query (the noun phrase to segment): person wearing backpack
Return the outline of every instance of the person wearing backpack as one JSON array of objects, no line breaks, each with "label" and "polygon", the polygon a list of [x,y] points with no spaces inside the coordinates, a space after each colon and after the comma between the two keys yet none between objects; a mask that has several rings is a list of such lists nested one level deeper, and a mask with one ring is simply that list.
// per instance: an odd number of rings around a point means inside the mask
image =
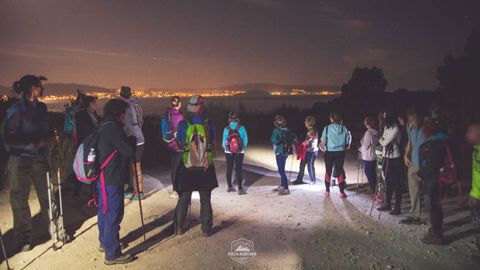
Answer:
[{"label": "person wearing backpack", "polygon": [[107,164],[103,169],[103,177],[97,181],[98,198],[98,225],[99,233],[100,251],[105,253],[105,258],[104,263],[108,265],[123,264],[133,261],[132,255],[122,253],[119,237],[120,225],[124,215],[124,197],[123,187],[130,182],[130,166],[136,150],[137,144],[135,136],[128,137],[123,128],[129,104],[120,99],[111,99],[104,105],[104,114],[105,120],[101,123],[98,138],[96,153],[99,164]]},{"label": "person wearing backpack", "polygon": [[[75,128],[77,136],[77,142],[76,149],[84,141],[86,137],[92,133],[98,125],[100,120],[99,116],[97,114],[97,108],[96,97],[92,96],[84,96],[81,101],[81,109],[74,114],[75,124]],[[74,189],[74,196],[78,197],[80,192],[81,186],[81,182],[75,180]]]},{"label": "person wearing backpack", "polygon": [[430,226],[428,231],[421,240],[424,244],[439,245],[444,244],[443,235],[443,210],[441,205],[442,191],[440,179],[440,170],[444,167],[447,156],[447,136],[441,130],[440,120],[429,117],[424,119],[423,132],[426,139],[424,143],[420,146],[419,153],[420,167],[417,174],[422,180],[424,188],[424,198],[426,209],[429,215],[429,220]]},{"label": "person wearing backpack", "polygon": [[403,224],[420,224],[421,222],[420,218],[421,190],[421,180],[417,174],[419,170],[419,148],[425,141],[425,139],[422,124],[422,118],[419,113],[412,110],[407,112],[408,123],[407,130],[408,140],[404,156],[404,163],[408,170],[407,176],[408,180],[408,187],[411,204],[409,215],[404,219],[400,221]]},{"label": "person wearing backpack", "polygon": [[247,193],[243,188],[243,183],[242,170],[244,155],[246,148],[248,144],[248,136],[246,128],[240,124],[240,120],[238,116],[235,112],[230,112],[228,116],[229,116],[229,122],[228,126],[224,128],[222,146],[224,148],[226,160],[227,169],[226,176],[228,188],[227,187],[227,192],[234,192],[236,191],[232,184],[232,174],[235,166],[235,176],[238,186],[238,195],[243,195]]},{"label": "person wearing backpack", "polygon": [[373,195],[375,193],[375,189],[377,185],[376,180],[376,164],[375,149],[375,145],[377,141],[377,130],[375,130],[375,119],[372,117],[366,117],[364,120],[364,125],[367,129],[364,134],[360,142],[360,146],[359,150],[360,154],[364,167],[364,172],[367,178],[370,191]]},{"label": "person wearing backpack", "polygon": [[346,150],[350,149],[352,139],[350,131],[345,126],[341,117],[338,113],[330,113],[330,124],[325,127],[322,133],[320,144],[320,148],[324,150],[325,154],[325,166],[326,170],[325,177],[325,185],[326,189],[325,196],[330,196],[330,184],[332,177],[338,178],[338,183],[340,190],[340,198],[348,198],[344,191],[346,184],[345,179],[346,177],[344,169],[345,153]]},{"label": "person wearing backpack", "polygon": [[276,192],[280,195],[289,195],[290,193],[288,182],[289,180],[286,174],[285,168],[287,159],[289,155],[293,154],[293,149],[296,142],[296,137],[294,133],[287,127],[287,122],[286,118],[281,115],[276,115],[274,119],[274,128],[272,132],[271,140],[276,158],[276,162],[277,166],[281,179],[281,184],[272,191]]},{"label": "person wearing backpack", "polygon": [[199,191],[201,208],[200,212],[203,236],[208,237],[213,233],[212,227],[213,225],[213,212],[211,204],[211,193],[218,185],[213,159],[216,137],[214,125],[204,116],[204,100],[202,96],[193,96],[190,100],[187,109],[188,115],[179,124],[177,135],[178,140],[183,147],[183,154],[182,161],[177,168],[175,183],[175,188],[179,197],[175,211],[174,226],[176,235],[181,235],[185,233],[186,229],[184,225],[187,213],[191,200],[192,192]]},{"label": "person wearing backpack", "polygon": [[[401,212],[401,204],[403,192],[403,180],[404,169],[401,146],[401,129],[397,118],[393,112],[387,112],[385,116],[385,128],[383,134],[379,139],[379,143],[383,148],[383,164],[382,169],[385,176],[386,194],[385,198],[380,208],[377,209],[380,211],[388,211],[392,215],[399,215]],[[393,211],[391,208],[391,202],[394,192],[395,194],[395,205]]]},{"label": "person wearing backpack", "polygon": [[177,133],[179,124],[184,118],[183,114],[181,111],[182,104],[179,96],[175,96],[171,98],[170,106],[165,113],[162,118],[161,123],[162,138],[168,145],[169,150],[170,154],[171,164],[171,169],[172,191],[170,195],[173,198],[177,199],[178,195],[175,189],[175,174],[178,166],[182,160],[183,152],[182,145],[179,143]]},{"label": "person wearing backpack", "polygon": [[476,123],[469,126],[466,137],[468,142],[473,146],[472,163],[472,186],[470,194],[469,204],[471,208],[472,217],[472,221],[474,229],[477,249],[477,253],[474,257],[480,261],[480,123]]},{"label": "person wearing backpack", "polygon": [[[49,163],[47,159],[48,147],[50,136],[49,116],[46,104],[37,100],[43,96],[44,89],[42,82],[48,79],[42,76],[26,75],[13,84],[14,91],[21,95],[21,99],[11,106],[6,112],[3,127],[4,142],[10,155],[7,167],[7,171],[10,190],[10,202],[13,214],[13,223],[17,247],[20,251],[28,251],[32,249],[33,231],[31,214],[28,200],[32,183],[39,201],[41,216],[46,225],[49,221],[49,201],[46,175],[49,170]],[[59,213],[56,200],[52,198],[53,207],[52,207],[55,230],[58,234],[60,241],[70,242],[72,237],[66,234],[63,228],[63,224],[58,223]]]},{"label": "person wearing backpack", "polygon": [[316,121],[315,117],[309,115],[306,117],[304,122],[306,130],[305,133],[302,137],[304,138],[298,147],[302,147],[305,151],[305,158],[301,159],[299,171],[297,178],[293,183],[295,185],[307,184],[303,180],[305,172],[305,167],[307,167],[311,185],[316,183],[315,166],[315,162],[318,156],[318,150],[319,152],[318,143],[318,133],[315,127]]},{"label": "person wearing backpack", "polygon": [[[124,194],[127,199],[134,201],[144,197],[143,188],[143,176],[141,162],[144,150],[145,140],[142,129],[144,121],[142,108],[138,102],[133,96],[131,88],[127,86],[122,86],[120,90],[120,97],[129,105],[126,113],[124,124],[124,129],[128,137],[132,136],[136,137],[137,143],[135,158],[135,163],[132,163],[131,169],[132,177],[129,186]],[[136,185],[133,184],[133,178],[135,170],[137,172],[138,190]]]}]

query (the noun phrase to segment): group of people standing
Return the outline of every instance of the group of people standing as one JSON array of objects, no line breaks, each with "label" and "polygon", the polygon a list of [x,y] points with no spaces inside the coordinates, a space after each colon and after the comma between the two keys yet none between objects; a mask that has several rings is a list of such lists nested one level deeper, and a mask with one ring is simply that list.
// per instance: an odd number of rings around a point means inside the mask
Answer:
[{"label": "group of people standing", "polygon": [[[444,244],[442,230],[443,214],[440,202],[442,191],[439,179],[441,170],[448,155],[447,140],[439,120],[431,117],[422,117],[419,113],[412,111],[407,114],[408,122],[404,128],[395,114],[388,112],[381,113],[378,122],[372,117],[365,118],[364,124],[366,128],[359,150],[373,198],[382,202],[379,211],[389,211],[393,215],[400,215],[405,172],[407,167],[408,188],[412,203],[410,213],[402,222],[408,224],[419,223],[422,188],[431,226],[429,232],[422,240],[426,244]],[[143,133],[143,113],[138,101],[134,99],[130,88],[125,86],[120,89],[120,97],[109,100],[103,108],[103,119],[98,116],[95,97],[85,96],[81,99],[81,108],[73,113],[74,131],[77,148],[92,132],[98,132],[97,156],[100,164],[110,161],[103,171],[104,184],[98,183],[97,187],[99,207],[98,220],[100,251],[105,253],[105,265],[122,264],[132,261],[132,255],[122,253],[122,245],[119,238],[120,224],[123,218],[125,199],[140,200],[144,197],[141,164],[145,141]],[[8,170],[10,189],[10,200],[13,212],[15,233],[19,249],[24,251],[32,249],[32,225],[28,199],[30,184],[34,184],[40,204],[42,216],[48,221],[48,205],[46,177],[49,165],[46,153],[50,136],[50,129],[46,105],[39,100],[43,94],[45,77],[26,75],[14,84],[14,89],[22,98],[7,111],[5,124],[2,130],[10,155]],[[193,192],[198,191],[200,195],[202,233],[207,237],[213,234],[213,212],[211,202],[211,191],[219,186],[213,161],[214,151],[218,147],[215,126],[205,114],[205,99],[201,96],[194,96],[190,98],[184,115],[180,96],[171,97],[170,106],[161,119],[162,137],[170,150],[172,191],[171,196],[178,199],[173,222],[176,236],[186,233],[185,221]],[[287,119],[280,115],[275,116],[271,140],[281,181],[279,186],[273,190],[280,195],[290,195],[286,166],[288,157],[295,153],[300,161],[299,173],[293,185],[306,184],[304,177],[306,167],[311,185],[316,183],[315,163],[320,151],[324,153],[326,171],[324,176],[325,196],[330,196],[330,188],[335,180],[338,184],[341,198],[346,198],[346,174],[344,168],[345,157],[352,144],[352,136],[339,114],[333,113],[329,115],[330,121],[320,134],[317,130],[315,117],[307,116],[304,121],[305,129],[301,136],[297,136],[287,125]],[[226,168],[227,192],[236,192],[240,195],[247,194],[242,173],[244,156],[249,142],[247,130],[237,113],[230,111],[221,142],[225,154]],[[473,182],[470,201],[479,245],[480,239],[480,124],[474,124],[468,131],[467,140],[474,145]],[[58,211],[54,203],[54,220],[58,219]],[[60,232],[61,237],[72,240],[65,232]],[[233,176],[234,171],[238,190],[234,187]],[[79,191],[81,185],[76,185],[75,192]],[[392,210],[393,194],[396,202]]]}]

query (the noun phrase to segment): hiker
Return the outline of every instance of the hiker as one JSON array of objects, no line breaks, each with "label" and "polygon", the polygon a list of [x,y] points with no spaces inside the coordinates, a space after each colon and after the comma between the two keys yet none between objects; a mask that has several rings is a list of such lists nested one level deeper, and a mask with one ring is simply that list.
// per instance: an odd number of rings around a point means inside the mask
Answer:
[{"label": "hiker", "polygon": [[171,165],[171,171],[172,191],[169,195],[176,200],[178,198],[178,194],[175,190],[175,175],[179,164],[182,160],[183,152],[182,145],[179,143],[177,135],[178,127],[179,123],[184,119],[183,113],[181,112],[181,108],[182,104],[179,96],[172,97],[170,102],[170,106],[167,110],[163,116],[161,121],[162,135],[163,140],[168,144],[169,151],[170,155]]},{"label": "hiker", "polygon": [[213,212],[211,204],[211,193],[218,185],[213,159],[216,137],[214,125],[204,116],[204,100],[202,96],[193,96],[190,100],[187,109],[188,114],[186,118],[179,123],[179,127],[177,133],[178,140],[184,147],[183,159],[177,168],[175,183],[175,189],[178,193],[179,198],[176,207],[174,221],[174,226],[176,235],[181,235],[185,233],[186,229],[184,226],[186,216],[191,201],[192,191],[199,191],[201,208],[200,212],[203,236],[208,237],[213,233],[212,227],[213,225]]},{"label": "hiker", "polygon": [[[47,106],[38,100],[43,95],[44,89],[42,82],[48,79],[42,76],[26,75],[12,85],[16,93],[21,95],[21,99],[14,104],[6,111],[3,131],[5,144],[10,154],[7,169],[10,191],[10,202],[13,214],[14,229],[17,247],[21,252],[32,250],[32,219],[29,204],[30,187],[33,183],[40,205],[40,211],[44,222],[49,222],[49,201],[46,175],[49,170],[49,163],[47,159],[50,130]],[[58,234],[60,241],[70,242],[72,238],[63,231],[63,224],[58,224],[59,212],[55,198],[52,198],[52,208],[55,230]]]},{"label": "hiker", "polygon": [[474,150],[473,153],[472,176],[472,188],[470,192],[470,196],[469,203],[471,208],[472,218],[476,240],[477,252],[476,256],[477,260],[480,260],[480,123],[470,125],[468,129],[466,137],[468,142],[473,145]]},{"label": "hiker", "polygon": [[[403,169],[404,171],[400,142],[401,144],[401,129],[396,116],[391,112],[387,112],[385,118],[385,126],[383,134],[379,139],[379,143],[383,148],[383,173],[385,178],[386,190],[386,197],[383,202],[382,206],[377,210],[381,211],[388,211],[392,215],[399,215],[401,212],[401,205],[403,190]],[[393,211],[391,208],[391,202],[394,192],[395,194],[395,205]]]},{"label": "hiker", "polygon": [[296,185],[307,184],[303,181],[305,170],[306,165],[307,167],[308,173],[310,180],[311,185],[316,183],[315,166],[315,162],[318,156],[318,150],[319,152],[318,143],[318,132],[315,127],[316,121],[315,117],[311,116],[307,116],[304,122],[306,130],[302,137],[304,138],[298,146],[303,151],[297,151],[297,155],[300,155],[299,152],[305,153],[305,155],[300,158],[301,162],[300,163],[299,173],[296,180],[292,183]]},{"label": "hiker", "polygon": [[130,165],[134,156],[137,144],[135,136],[127,137],[123,127],[126,116],[127,118],[129,104],[121,99],[111,99],[104,105],[104,114],[105,120],[100,125],[101,130],[98,136],[97,153],[99,164],[107,163],[104,170],[104,188],[101,180],[97,181],[98,201],[98,219],[99,239],[100,245],[99,250],[106,253],[104,263],[108,265],[119,264],[123,264],[133,261],[131,254],[122,254],[119,236],[120,227],[124,214],[124,204],[123,187],[130,182]]},{"label": "hiker", "polygon": [[419,166],[420,168],[419,153],[420,146],[425,142],[425,139],[422,124],[422,118],[419,113],[412,110],[407,112],[408,124],[407,135],[408,133],[408,140],[403,159],[405,165],[408,169],[407,177],[408,179],[408,187],[410,198],[411,206],[408,216],[400,222],[406,224],[420,224],[421,200],[421,180],[418,176]]},{"label": "hiker", "polygon": [[346,150],[350,149],[352,139],[351,134],[343,123],[342,117],[337,113],[330,113],[330,124],[326,126],[323,130],[320,142],[320,147],[324,152],[325,166],[326,170],[325,177],[325,188],[326,186],[325,196],[330,196],[330,185],[332,178],[337,178],[340,191],[340,198],[348,198],[344,191],[346,184],[346,177],[344,169],[345,153]]},{"label": "hiker", "polygon": [[285,169],[287,160],[289,155],[293,154],[294,145],[296,141],[296,137],[294,133],[287,127],[287,120],[281,115],[276,115],[274,119],[274,128],[272,132],[271,140],[276,158],[276,162],[277,166],[281,179],[281,184],[272,191],[276,192],[280,195],[289,195],[290,193],[288,184],[289,180],[287,177]]},{"label": "hiker", "polygon": [[[132,96],[133,94],[131,88],[127,86],[122,86],[120,92],[121,98],[129,105],[126,113],[124,124],[124,129],[128,137],[131,136],[135,136],[137,140],[137,144],[136,151],[134,156],[135,160],[132,164],[131,169],[132,174],[129,186],[124,194],[126,199],[134,201],[144,197],[143,188],[143,176],[141,162],[144,150],[145,139],[142,130],[143,124],[144,122],[142,109],[137,100]],[[137,172],[138,190],[137,189],[137,185],[134,184],[134,179],[135,171]]]},{"label": "hiker", "polygon": [[[75,124],[75,129],[77,138],[77,142],[76,149],[83,142],[85,138],[93,132],[98,125],[100,119],[97,113],[97,108],[96,97],[92,96],[84,96],[81,101],[81,108],[78,112],[74,114]],[[76,179],[74,179],[74,189],[73,196],[78,198],[82,184],[82,183]]]},{"label": "hiker", "polygon": [[224,128],[222,144],[225,153],[227,169],[226,173],[227,185],[228,185],[227,192],[234,192],[236,191],[232,184],[232,173],[235,166],[235,177],[237,182],[238,188],[238,195],[242,195],[247,194],[243,187],[242,167],[243,165],[244,154],[248,144],[248,136],[246,128],[240,124],[240,119],[235,112],[230,112],[228,116],[228,126]]},{"label": "hiker", "polygon": [[367,129],[364,134],[360,142],[361,145],[359,149],[361,160],[364,166],[364,172],[367,178],[370,191],[371,195],[375,193],[376,183],[376,168],[375,147],[377,140],[377,130],[375,130],[375,119],[372,117],[366,117],[364,120],[364,125]]},{"label": "hiker", "polygon": [[430,227],[426,235],[421,240],[424,244],[441,245],[444,243],[443,238],[443,210],[441,204],[442,193],[443,193],[439,179],[440,170],[444,165],[447,156],[446,145],[447,136],[441,131],[441,127],[439,122],[437,119],[429,118],[424,118],[423,130],[426,140],[420,147],[419,151],[420,167],[418,173],[418,175],[422,180],[424,188],[424,197],[426,209],[429,214]]}]

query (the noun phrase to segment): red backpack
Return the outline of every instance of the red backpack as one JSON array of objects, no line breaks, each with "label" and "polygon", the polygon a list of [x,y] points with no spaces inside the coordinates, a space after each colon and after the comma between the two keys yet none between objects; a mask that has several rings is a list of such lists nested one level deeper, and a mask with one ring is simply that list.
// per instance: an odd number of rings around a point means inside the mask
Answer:
[{"label": "red backpack", "polygon": [[230,126],[226,126],[229,132],[228,137],[226,143],[226,150],[230,152],[231,153],[239,153],[243,150],[243,146],[241,138],[239,132],[240,125],[239,125],[234,129],[233,130]]},{"label": "red backpack", "polygon": [[455,162],[452,153],[451,148],[445,141],[444,144],[446,152],[446,157],[443,165],[439,173],[439,180],[441,184],[448,185],[452,185],[456,183],[457,179],[457,170]]}]

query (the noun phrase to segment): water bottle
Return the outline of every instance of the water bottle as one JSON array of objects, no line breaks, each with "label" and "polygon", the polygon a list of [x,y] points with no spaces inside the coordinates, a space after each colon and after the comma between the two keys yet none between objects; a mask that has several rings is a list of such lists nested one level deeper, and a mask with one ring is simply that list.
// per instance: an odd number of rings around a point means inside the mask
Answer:
[{"label": "water bottle", "polygon": [[94,162],[96,157],[95,150],[94,148],[91,148],[87,157],[87,161],[90,162]]}]

